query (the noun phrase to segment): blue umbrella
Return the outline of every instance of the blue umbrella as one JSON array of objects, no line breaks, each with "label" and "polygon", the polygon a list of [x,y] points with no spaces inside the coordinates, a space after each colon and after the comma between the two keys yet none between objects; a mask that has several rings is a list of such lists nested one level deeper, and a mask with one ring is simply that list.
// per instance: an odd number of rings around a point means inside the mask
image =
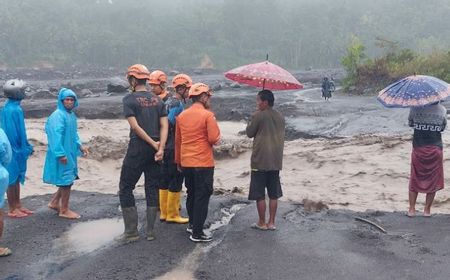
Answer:
[{"label": "blue umbrella", "polygon": [[422,107],[445,99],[450,96],[450,85],[446,82],[432,76],[418,75],[414,75],[405,78],[390,85],[381,91],[379,93],[377,100],[387,107]]}]

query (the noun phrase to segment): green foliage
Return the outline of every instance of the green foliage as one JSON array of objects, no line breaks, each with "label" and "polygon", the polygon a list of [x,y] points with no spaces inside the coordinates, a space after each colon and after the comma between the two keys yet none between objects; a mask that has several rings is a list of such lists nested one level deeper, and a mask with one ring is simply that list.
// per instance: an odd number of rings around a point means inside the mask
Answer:
[{"label": "green foliage", "polygon": [[347,72],[347,75],[343,82],[344,87],[348,89],[352,85],[356,83],[357,76],[358,72],[358,68],[361,64],[363,60],[366,56],[364,52],[365,48],[360,41],[356,36],[353,36],[351,44],[347,48],[347,54],[343,57],[341,62]]},{"label": "green foliage", "polygon": [[356,92],[362,92],[366,89],[371,89],[380,90],[391,83],[404,77],[416,74],[434,76],[450,83],[450,52],[435,51],[427,55],[418,55],[408,49],[404,49],[396,52],[390,52],[380,57],[373,60],[368,60],[363,63],[356,66],[356,72],[349,72],[346,80],[350,84],[346,84],[347,88],[354,87]]}]

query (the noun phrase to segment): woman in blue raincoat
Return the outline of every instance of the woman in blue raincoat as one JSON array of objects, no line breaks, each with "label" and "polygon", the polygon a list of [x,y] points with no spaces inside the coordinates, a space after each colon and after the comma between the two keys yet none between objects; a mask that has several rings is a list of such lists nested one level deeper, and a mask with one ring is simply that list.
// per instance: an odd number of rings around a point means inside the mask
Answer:
[{"label": "woman in blue raincoat", "polygon": [[28,143],[24,119],[24,114],[20,104],[25,96],[25,83],[21,80],[17,79],[7,80],[3,87],[4,94],[7,100],[1,114],[1,127],[7,136],[12,148],[12,160],[6,167],[9,174],[9,186],[7,190],[8,204],[9,208],[8,217],[19,218],[26,217],[34,212],[21,206],[20,195],[20,186],[24,184],[28,157],[33,153],[33,146]]},{"label": "woman in blue raincoat", "polygon": [[80,155],[87,156],[88,152],[87,148],[82,146],[77,130],[77,117],[73,111],[78,105],[77,95],[71,89],[61,88],[58,95],[57,108],[49,117],[45,126],[48,142],[48,146],[44,169],[43,179],[44,183],[56,185],[58,189],[48,206],[49,207],[59,212],[59,216],[64,218],[73,219],[81,218],[79,214],[69,209],[69,202],[71,187],[74,181],[78,178],[77,157]]},{"label": "woman in blue raincoat", "polygon": [[[10,163],[12,155],[11,147],[8,139],[6,135],[2,129],[0,129],[0,238],[2,237],[3,229],[3,211],[5,192],[8,187],[9,183],[9,175],[7,170],[5,167]],[[11,254],[11,249],[4,247],[0,247],[0,257],[7,256]]]}]

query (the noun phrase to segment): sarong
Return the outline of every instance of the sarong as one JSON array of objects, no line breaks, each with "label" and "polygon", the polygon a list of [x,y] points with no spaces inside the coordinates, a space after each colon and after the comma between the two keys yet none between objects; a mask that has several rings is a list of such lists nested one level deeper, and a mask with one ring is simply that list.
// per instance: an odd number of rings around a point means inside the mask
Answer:
[{"label": "sarong", "polygon": [[443,152],[441,147],[430,145],[413,148],[411,156],[411,171],[409,185],[409,190],[413,192],[426,193],[433,193],[444,188],[443,161]]}]

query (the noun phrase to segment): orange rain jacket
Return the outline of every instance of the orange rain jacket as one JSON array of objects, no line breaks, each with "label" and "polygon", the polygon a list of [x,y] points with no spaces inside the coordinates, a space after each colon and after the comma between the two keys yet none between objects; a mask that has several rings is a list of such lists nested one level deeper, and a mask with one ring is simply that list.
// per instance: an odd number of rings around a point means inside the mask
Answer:
[{"label": "orange rain jacket", "polygon": [[201,103],[194,103],[191,107],[182,112],[176,119],[175,150],[175,162],[179,164],[183,167],[214,167],[213,149],[212,146],[220,141],[220,131],[217,122],[213,113],[205,108]]}]

